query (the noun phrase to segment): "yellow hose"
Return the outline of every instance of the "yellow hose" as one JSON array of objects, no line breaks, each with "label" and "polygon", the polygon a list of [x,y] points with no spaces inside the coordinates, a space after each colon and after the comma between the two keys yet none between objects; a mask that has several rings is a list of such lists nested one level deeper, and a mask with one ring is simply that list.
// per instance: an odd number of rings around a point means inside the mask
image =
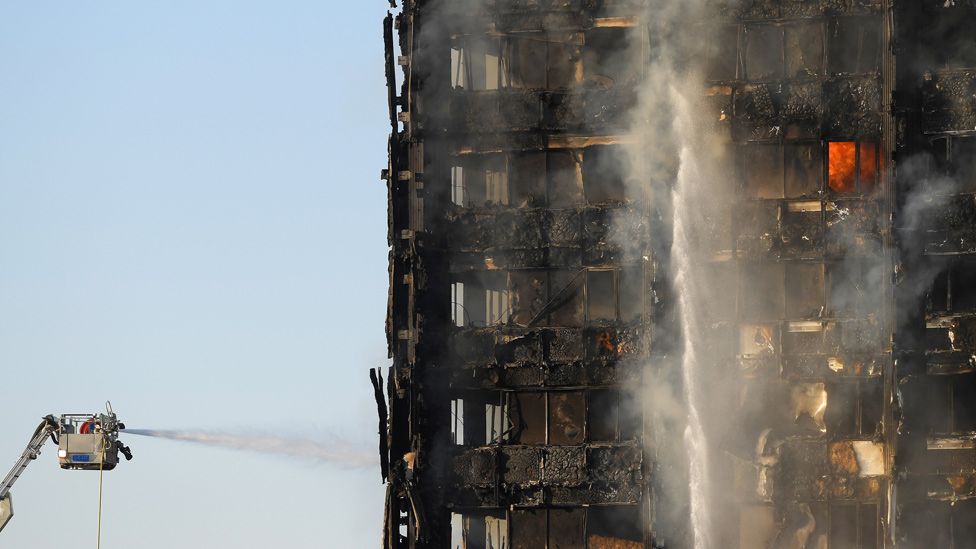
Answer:
[{"label": "yellow hose", "polygon": [[102,450],[99,471],[98,509],[97,530],[97,549],[100,549],[101,518],[102,516],[102,499],[103,477],[103,469],[105,454],[105,441],[103,437],[102,442]]}]

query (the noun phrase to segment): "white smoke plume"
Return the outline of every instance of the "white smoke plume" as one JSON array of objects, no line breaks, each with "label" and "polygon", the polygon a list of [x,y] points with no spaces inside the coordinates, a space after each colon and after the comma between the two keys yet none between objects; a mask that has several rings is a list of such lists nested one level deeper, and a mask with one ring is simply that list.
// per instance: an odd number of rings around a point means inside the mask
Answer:
[{"label": "white smoke plume", "polygon": [[331,436],[326,440],[319,440],[262,433],[245,433],[221,431],[126,429],[123,434],[129,434],[181,441],[210,446],[283,456],[333,464],[345,468],[356,469],[376,466],[377,458],[375,451]]}]

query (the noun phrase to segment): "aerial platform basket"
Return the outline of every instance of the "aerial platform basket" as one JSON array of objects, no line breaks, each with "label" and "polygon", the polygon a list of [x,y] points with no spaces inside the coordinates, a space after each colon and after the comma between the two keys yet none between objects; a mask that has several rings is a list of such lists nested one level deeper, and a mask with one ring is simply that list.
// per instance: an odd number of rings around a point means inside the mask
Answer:
[{"label": "aerial platform basket", "polygon": [[91,470],[113,470],[119,461],[118,426],[114,417],[104,414],[93,415],[85,414],[65,414],[60,417],[60,433],[58,447],[58,456],[59,464],[62,469]]}]

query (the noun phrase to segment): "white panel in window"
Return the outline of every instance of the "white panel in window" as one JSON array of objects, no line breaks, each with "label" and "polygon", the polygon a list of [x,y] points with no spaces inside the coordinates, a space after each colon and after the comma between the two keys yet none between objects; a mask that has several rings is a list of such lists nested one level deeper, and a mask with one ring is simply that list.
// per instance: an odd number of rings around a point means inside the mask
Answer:
[{"label": "white panel in window", "polygon": [[451,48],[451,82],[452,88],[462,88],[466,87],[466,80],[464,76],[467,69],[466,68],[464,59],[465,53],[462,48]]},{"label": "white panel in window", "polygon": [[509,290],[496,290],[488,289],[486,292],[486,325],[506,324],[509,319]]},{"label": "white panel in window", "polygon": [[465,326],[467,322],[464,306],[464,282],[453,282],[451,288],[452,310],[452,319],[455,325],[459,327]]},{"label": "white panel in window", "polygon": [[465,202],[464,174],[462,166],[453,166],[451,169],[451,190],[452,202],[457,205],[463,206]]}]

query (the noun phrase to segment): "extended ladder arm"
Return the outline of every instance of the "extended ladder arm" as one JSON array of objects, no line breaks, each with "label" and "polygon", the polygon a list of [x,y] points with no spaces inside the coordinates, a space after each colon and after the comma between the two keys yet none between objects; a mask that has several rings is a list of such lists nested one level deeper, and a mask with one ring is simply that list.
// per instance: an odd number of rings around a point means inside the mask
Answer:
[{"label": "extended ladder arm", "polygon": [[21,456],[7,475],[0,486],[0,501],[6,498],[11,488],[32,460],[37,458],[43,445],[48,437],[50,436],[53,441],[57,442],[55,435],[59,428],[58,421],[51,415],[47,415],[43,420],[36,430],[31,440]]}]

